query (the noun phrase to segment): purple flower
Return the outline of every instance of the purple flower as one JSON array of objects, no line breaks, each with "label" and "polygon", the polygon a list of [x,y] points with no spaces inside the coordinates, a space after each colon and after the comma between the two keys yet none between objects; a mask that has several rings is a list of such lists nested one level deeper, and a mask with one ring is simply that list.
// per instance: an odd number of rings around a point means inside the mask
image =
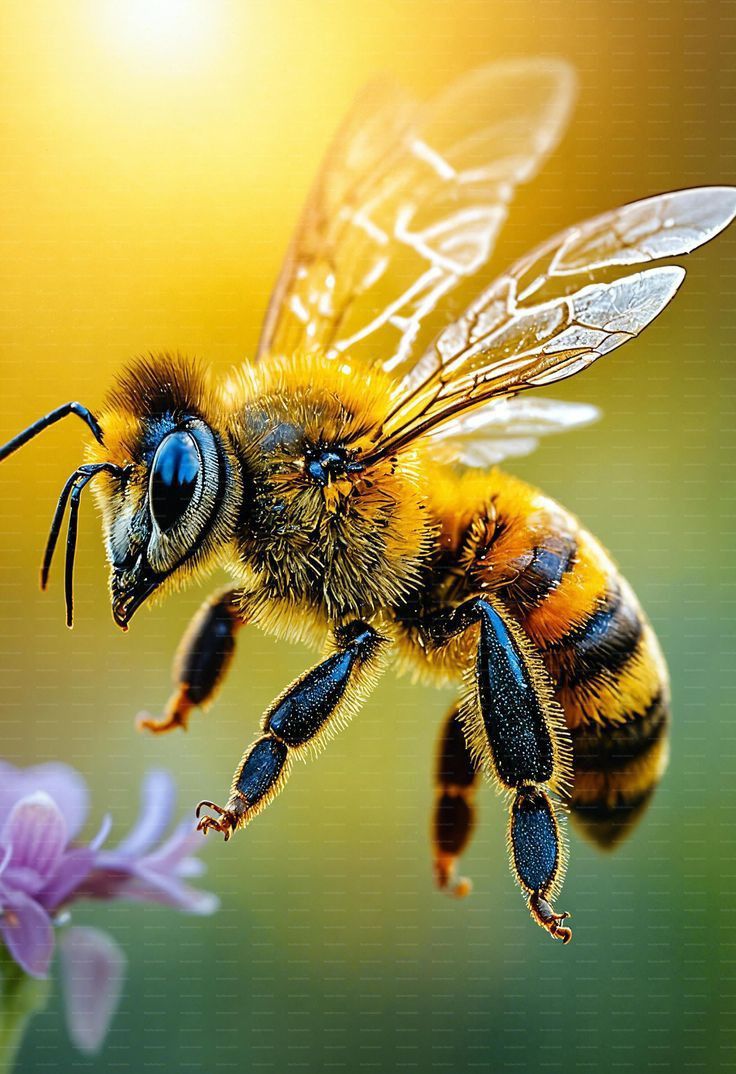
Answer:
[{"label": "purple flower", "polygon": [[214,894],[196,889],[185,883],[186,879],[201,875],[204,869],[202,863],[190,852],[201,847],[194,823],[186,819],[162,842],[174,808],[175,788],[168,773],[153,770],[147,774],[143,784],[140,816],[130,832],[114,850],[97,853],[96,867],[89,875],[82,889],[83,894],[96,898],[112,898],[159,904],[201,915],[209,915],[217,909],[218,899]]},{"label": "purple flower", "polygon": [[[174,808],[174,786],[165,772],[150,772],[143,783],[140,816],[128,835],[112,850],[102,850],[111,824],[106,817],[97,836],[86,845],[77,841],[88,811],[88,792],[83,780],[73,769],[56,762],[21,770],[0,760],[0,821],[0,937],[10,955],[27,975],[46,977],[55,946],[55,927],[66,915],[61,912],[80,899],[127,900],[158,904],[193,913],[210,914],[218,907],[216,897],[185,882],[203,871],[202,863],[190,853],[198,842],[193,823],[182,823],[164,840]],[[110,937],[96,929],[74,927],[64,931],[60,943],[65,1003],[70,1034],[80,1050],[91,1052],[99,1049],[120,996],[125,964],[124,954]]]}]

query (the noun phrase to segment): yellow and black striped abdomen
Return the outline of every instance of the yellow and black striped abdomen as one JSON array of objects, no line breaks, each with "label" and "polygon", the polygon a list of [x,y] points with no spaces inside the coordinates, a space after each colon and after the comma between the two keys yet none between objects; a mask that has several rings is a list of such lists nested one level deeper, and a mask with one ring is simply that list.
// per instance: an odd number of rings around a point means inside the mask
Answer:
[{"label": "yellow and black striped abdomen", "polygon": [[669,694],[667,670],[658,641],[633,591],[601,545],[563,508],[517,480],[494,474],[498,487],[493,499],[493,532],[482,553],[482,576],[486,585],[491,584],[541,653],[573,737],[574,760],[573,815],[599,845],[611,846],[624,835],[644,809],[667,765]]},{"label": "yellow and black striped abdomen", "polygon": [[[585,603],[572,606],[568,628],[552,637],[536,638],[573,735],[574,771],[572,806],[574,815],[598,844],[612,846],[626,833],[645,808],[667,764],[669,709],[668,675],[660,647],[633,591],[599,547],[591,556],[591,537],[580,530],[576,541],[589,553],[579,556],[582,563],[595,559],[600,567],[608,560],[600,592],[589,601],[591,587],[583,584],[578,589]],[[576,571],[575,560],[569,570]]]}]

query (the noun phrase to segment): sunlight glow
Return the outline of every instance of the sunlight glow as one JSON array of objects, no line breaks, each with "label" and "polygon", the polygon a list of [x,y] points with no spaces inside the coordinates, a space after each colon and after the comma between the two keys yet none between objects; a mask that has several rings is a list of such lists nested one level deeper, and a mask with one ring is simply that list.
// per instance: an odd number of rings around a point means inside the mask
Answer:
[{"label": "sunlight glow", "polygon": [[104,10],[105,31],[118,52],[126,54],[132,62],[146,61],[156,64],[169,63],[175,70],[200,61],[209,50],[214,38],[219,8],[218,0],[107,0],[102,6]]}]

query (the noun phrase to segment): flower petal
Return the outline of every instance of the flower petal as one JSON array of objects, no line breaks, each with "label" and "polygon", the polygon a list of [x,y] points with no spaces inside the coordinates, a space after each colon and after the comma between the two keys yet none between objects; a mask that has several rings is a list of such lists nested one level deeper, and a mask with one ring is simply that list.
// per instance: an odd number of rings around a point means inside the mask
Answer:
[{"label": "flower petal", "polygon": [[90,848],[96,851],[100,850],[106,841],[112,828],[112,818],[110,814],[106,813],[103,818],[99,828],[96,834],[89,844]]},{"label": "flower petal", "polygon": [[74,894],[90,873],[95,864],[95,854],[93,849],[85,847],[80,847],[72,849],[64,854],[60,860],[53,874],[48,880],[46,884],[36,895],[37,900],[49,911],[55,911]]},{"label": "flower petal", "polygon": [[88,804],[88,792],[85,782],[77,771],[64,763],[51,762],[19,769],[2,760],[0,764],[0,817],[7,815],[18,800],[40,790],[45,791],[55,802],[66,820],[69,840],[74,839],[81,829],[87,814]]},{"label": "flower petal", "polygon": [[0,892],[0,934],[10,954],[26,973],[35,977],[46,977],[55,944],[52,923],[46,911],[32,898],[20,891],[4,891]]},{"label": "flower petal", "polygon": [[209,916],[219,908],[219,898],[213,893],[194,888],[174,876],[147,869],[143,866],[138,866],[133,874],[120,884],[115,893],[116,899],[156,904],[202,916]]},{"label": "flower petal", "polygon": [[173,812],[175,797],[175,788],[173,780],[169,773],[161,770],[152,770],[146,774],[141,790],[141,806],[138,819],[128,835],[112,853],[116,856],[135,858],[141,856],[162,837],[170,821]]},{"label": "flower petal", "polygon": [[8,845],[2,849],[2,856],[0,862],[0,877],[4,873],[10,861],[12,854],[12,847]]},{"label": "flower petal", "polygon": [[97,1052],[103,1044],[112,1018],[119,1004],[126,966],[126,958],[120,946],[106,933],[90,927],[73,927],[64,931],[60,940],[60,947],[64,1002],[69,1035],[77,1048],[84,1053],[91,1054]]},{"label": "flower petal", "polygon": [[74,840],[81,830],[88,812],[89,794],[85,781],[77,771],[66,764],[55,762],[50,762],[27,769],[25,775],[29,782],[35,781],[36,785],[47,792],[57,805],[65,819],[69,841]]},{"label": "flower petal", "polygon": [[191,857],[194,852],[202,849],[202,841],[201,836],[196,827],[196,822],[188,817],[181,820],[165,842],[145,856],[141,864],[159,871],[175,872],[182,876],[181,868],[186,863],[185,869],[189,868],[188,863],[196,860],[197,866],[202,866],[199,861]]},{"label": "flower petal", "polygon": [[26,887],[33,875],[43,881],[54,873],[68,840],[68,830],[64,817],[54,800],[45,791],[37,791],[23,798],[14,805],[5,823],[0,840],[2,847],[11,847],[11,856],[7,871],[32,874],[20,885]]}]

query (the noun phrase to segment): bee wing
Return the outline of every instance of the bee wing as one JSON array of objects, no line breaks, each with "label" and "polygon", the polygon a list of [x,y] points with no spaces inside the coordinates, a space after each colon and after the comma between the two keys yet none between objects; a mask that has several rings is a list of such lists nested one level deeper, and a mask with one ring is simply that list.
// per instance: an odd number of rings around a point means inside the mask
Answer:
[{"label": "bee wing", "polygon": [[493,465],[506,458],[525,456],[536,449],[540,437],[581,427],[598,420],[601,412],[593,405],[537,397],[518,396],[498,398],[474,410],[451,419],[431,432],[435,456],[443,461],[459,462],[470,467],[485,467]]},{"label": "bee wing", "polygon": [[395,404],[381,430],[375,453],[385,454],[486,401],[568,378],[640,333],[672,299],[685,275],[684,268],[663,265],[623,275],[620,269],[690,252],[718,234],[736,216],[736,187],[704,187],[655,196],[609,212],[559,234],[516,263],[508,272],[494,281],[454,324],[445,329],[398,385]]},{"label": "bee wing", "polygon": [[346,350],[370,364],[379,356],[388,371],[407,364],[423,320],[460,281],[478,271],[487,262],[516,186],[532,177],[560,137],[575,95],[572,69],[558,60],[539,59],[498,63],[470,73],[426,106],[419,106],[398,88],[370,86],[360,95],[331,148],[305,208],[268,308],[257,354],[290,354],[300,348],[314,346],[334,357]]}]

